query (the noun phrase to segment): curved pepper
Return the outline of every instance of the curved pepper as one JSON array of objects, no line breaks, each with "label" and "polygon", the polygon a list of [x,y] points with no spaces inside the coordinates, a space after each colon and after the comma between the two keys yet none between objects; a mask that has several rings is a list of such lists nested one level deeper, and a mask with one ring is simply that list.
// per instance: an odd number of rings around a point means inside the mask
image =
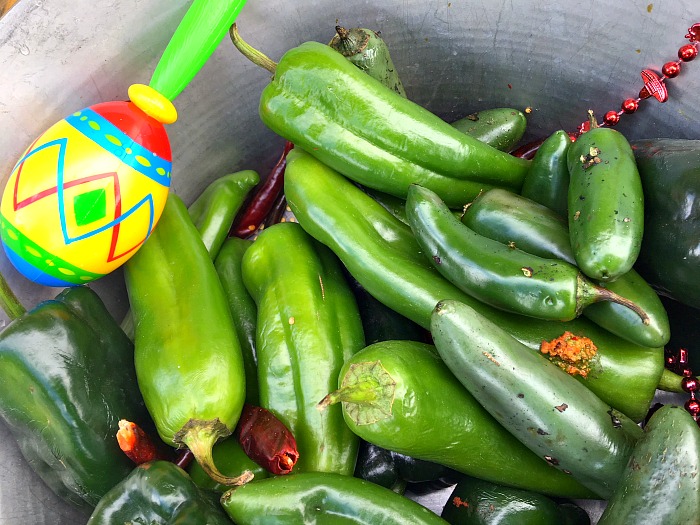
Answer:
[{"label": "curved pepper", "polygon": [[[214,461],[221,473],[228,477],[236,478],[248,471],[252,472],[256,481],[270,476],[269,472],[250,458],[245,452],[237,439],[231,436],[214,445],[212,453]],[[194,483],[200,488],[222,493],[229,489],[230,487],[213,480],[195,460],[185,469]]]},{"label": "curved pepper", "polygon": [[237,525],[262,525],[269,522],[269,517],[273,516],[277,525],[297,525],[301,523],[313,523],[317,525],[337,525],[341,523],[360,525],[447,525],[444,520],[420,504],[381,486],[357,478],[331,473],[313,472],[296,474],[263,480],[230,490],[222,496],[221,501],[226,512]]},{"label": "curved pepper", "polygon": [[352,475],[359,443],[357,437],[347,428],[339,408],[322,413],[316,409],[316,404],[329,390],[334,389],[342,363],[364,345],[362,325],[356,302],[344,278],[340,264],[332,252],[305,233],[297,223],[278,223],[263,230],[244,256],[242,266],[244,283],[257,305],[257,345],[260,406],[269,410],[284,423],[296,439],[299,455],[294,472],[314,471],[335,472]]},{"label": "curved pepper", "polygon": [[211,456],[211,448],[218,440],[231,434],[240,416],[245,396],[245,378],[240,344],[237,338],[226,297],[210,256],[181,199],[171,192],[157,227],[146,242],[124,267],[125,280],[135,326],[135,361],[139,387],[161,438],[169,445],[189,448],[197,461],[213,479],[226,485],[248,481],[249,475],[238,479],[226,478],[217,471]]},{"label": "curved pepper", "polygon": [[114,437],[120,418],[128,418],[143,425],[152,425],[136,383],[133,359],[133,346],[112,317],[97,294],[88,287],[80,286],[66,289],[53,300],[45,301],[7,326],[0,335],[0,383],[4,386],[0,400],[0,415],[11,430],[29,464],[55,493],[72,504],[86,508],[95,506],[99,499],[131,471],[133,464],[121,451]]},{"label": "curved pepper", "polygon": [[521,190],[521,195],[545,206],[563,217],[567,217],[568,201],[568,191],[570,178],[567,160],[567,154],[572,141],[568,133],[562,130],[558,130],[544,140],[533,157],[531,167],[526,177]]},{"label": "curved pepper", "polygon": [[[493,108],[480,111],[469,115],[451,123],[453,127],[501,151],[508,151],[522,138],[527,124],[525,115],[521,111],[510,108]],[[527,181],[529,174],[525,177]]]},{"label": "curved pepper", "polygon": [[[418,183],[434,190],[451,205],[459,207],[487,187],[500,186],[519,190],[529,166],[529,161],[511,156],[460,132],[423,107],[406,99],[359,69],[329,46],[316,42],[307,42],[286,52],[274,70],[274,77],[261,96],[259,110],[261,119],[272,131],[311,153],[320,160],[362,185],[405,198],[410,183]],[[249,48],[241,45],[239,36],[233,41],[242,52]]]},{"label": "curved pepper", "polygon": [[[642,347],[624,340],[583,318],[565,322],[544,321],[498,310],[476,300],[449,282],[434,268],[420,248],[409,227],[391,215],[387,210],[344,177],[296,147],[290,155],[286,176],[285,189],[289,204],[301,226],[315,238],[329,247],[340,259],[351,275],[371,294],[381,302],[424,328],[429,328],[432,310],[441,299],[455,299],[471,306],[503,328],[531,349],[539,351],[542,343],[559,337],[566,332],[591,339],[598,349],[594,356],[577,356],[576,368],[589,370],[585,384],[609,404],[637,421],[645,418],[663,370],[663,348]],[[653,368],[658,375],[647,373]],[[634,361],[629,360],[630,355],[637,357]]]},{"label": "curved pepper", "polygon": [[613,409],[578,382],[541,355],[525,351],[524,346],[498,326],[465,304],[454,301],[441,301],[435,308],[430,329],[439,355],[458,380],[498,422],[528,448],[559,471],[571,476],[605,499],[612,494],[637,441],[643,432],[631,419]]},{"label": "curved pepper", "polygon": [[154,461],[137,466],[126,478],[103,497],[88,520],[88,525],[113,525],[119,523],[129,524],[168,525],[184,524],[193,525],[231,525],[230,521],[216,500],[215,496],[201,490],[196,486],[184,470],[167,461]]},{"label": "curved pepper", "polygon": [[[558,214],[540,204],[506,190],[492,189],[480,195],[466,207],[461,222],[479,234],[542,257],[562,260],[575,265],[575,258],[570,244],[567,224]],[[648,315],[649,323],[645,324],[636,313],[625,307],[610,301],[603,301],[589,306],[583,310],[582,315],[619,336],[642,346],[661,347],[668,343],[671,334],[668,316],[658,295],[634,269],[610,283],[597,283],[634,302]]]},{"label": "curved pepper", "polygon": [[338,378],[339,388],[320,401],[320,408],[341,403],[345,420],[352,430],[363,439],[387,449],[419,459],[440,464],[465,474],[526,489],[566,497],[588,497],[593,495],[570,476],[556,470],[530,451],[498,423],[457,380],[442,361],[432,345],[410,341],[386,341],[367,346],[346,362]]}]

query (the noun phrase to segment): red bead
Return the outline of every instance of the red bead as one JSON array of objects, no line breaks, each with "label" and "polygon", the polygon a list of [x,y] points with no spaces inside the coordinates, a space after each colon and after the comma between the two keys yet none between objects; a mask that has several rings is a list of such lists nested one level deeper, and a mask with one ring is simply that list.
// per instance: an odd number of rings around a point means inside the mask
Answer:
[{"label": "red bead", "polygon": [[696,42],[700,41],[700,23],[696,23],[688,29],[688,34],[685,35],[685,38],[689,39],[690,42]]},{"label": "red bead", "polygon": [[684,404],[684,408],[694,417],[697,417],[700,413],[700,402],[699,402],[695,399],[690,399]]},{"label": "red bead", "polygon": [[615,125],[619,122],[620,118],[619,114],[617,112],[613,111],[609,111],[604,115],[603,119],[606,124],[610,126],[614,126]]},{"label": "red bead", "polygon": [[698,52],[697,47],[692,44],[687,44],[678,49],[678,56],[682,61],[687,62],[691,61],[697,56]]},{"label": "red bead", "polygon": [[689,368],[683,368],[681,374],[685,377],[692,377],[693,373],[691,369]]},{"label": "red bead", "polygon": [[684,391],[689,393],[697,391],[700,385],[698,383],[698,379],[694,377],[683,377],[681,382],[681,386]]},{"label": "red bead", "polygon": [[[629,98],[624,100],[621,106],[622,111],[627,114],[633,113],[638,109],[639,105],[636,99]],[[672,358],[667,358],[667,362],[670,364],[674,364],[676,359]]]},{"label": "red bead", "polygon": [[681,70],[681,62],[675,62],[667,62],[662,68],[662,73],[668,78],[675,78],[680,74]]}]

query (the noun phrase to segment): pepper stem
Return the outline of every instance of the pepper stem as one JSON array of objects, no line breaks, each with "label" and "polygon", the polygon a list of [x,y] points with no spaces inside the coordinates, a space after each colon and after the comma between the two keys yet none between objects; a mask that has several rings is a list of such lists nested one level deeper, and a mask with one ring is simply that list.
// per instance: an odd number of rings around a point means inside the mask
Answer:
[{"label": "pepper stem", "polygon": [[200,420],[189,420],[174,437],[175,443],[186,445],[192,453],[197,462],[211,479],[225,486],[237,486],[242,485],[252,480],[254,475],[249,469],[236,478],[223,475],[214,465],[212,450],[214,445],[218,440],[231,434],[230,430],[218,419],[208,421]]},{"label": "pepper stem", "polygon": [[587,306],[594,303],[602,301],[610,301],[619,304],[628,308],[635,312],[640,318],[644,326],[649,325],[651,321],[648,315],[638,304],[606,288],[594,284],[587,280],[579,273],[578,279],[577,306],[577,314]]},{"label": "pepper stem", "polygon": [[594,115],[593,110],[589,109],[587,112],[588,114],[589,125],[589,129],[595,129],[600,127],[595,116]]},{"label": "pepper stem", "polygon": [[347,415],[355,424],[360,425],[370,424],[391,417],[396,382],[383,367],[380,361],[356,363],[350,365],[344,377],[341,388],[329,394],[317,405],[317,409],[324,410],[329,406],[340,402],[344,402],[344,409]]},{"label": "pepper stem", "polygon": [[11,320],[17,319],[26,313],[26,309],[19,300],[10,287],[9,284],[2,273],[0,273],[0,306],[6,314]]},{"label": "pepper stem", "polygon": [[236,23],[233,23],[229,31],[230,37],[235,47],[248,59],[255,64],[266,69],[274,74],[276,70],[277,63],[258,50],[251,46],[240,37]]},{"label": "pepper stem", "polygon": [[666,368],[665,367],[657,385],[657,389],[668,392],[677,393],[682,393],[686,392],[682,389],[682,376],[679,375]]}]

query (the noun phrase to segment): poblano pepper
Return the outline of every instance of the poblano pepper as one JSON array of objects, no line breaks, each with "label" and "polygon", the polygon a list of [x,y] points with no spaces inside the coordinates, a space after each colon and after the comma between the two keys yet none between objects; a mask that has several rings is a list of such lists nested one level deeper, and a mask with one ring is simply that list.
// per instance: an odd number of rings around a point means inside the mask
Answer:
[{"label": "poblano pepper", "polygon": [[154,461],[137,466],[124,480],[105,495],[95,509],[88,521],[88,525],[144,524],[153,525],[232,525],[218,501],[218,493],[205,491],[196,485],[183,469],[168,461]]},{"label": "poblano pepper", "polygon": [[119,418],[127,418],[147,427],[152,426],[136,382],[133,359],[133,346],[106,308],[98,295],[86,286],[64,289],[54,300],[45,301],[7,326],[0,335],[0,383],[4,386],[0,400],[0,415],[9,426],[29,464],[55,493],[70,503],[85,508],[94,507],[105,494],[131,471],[133,464],[121,451],[114,436],[119,430]]}]

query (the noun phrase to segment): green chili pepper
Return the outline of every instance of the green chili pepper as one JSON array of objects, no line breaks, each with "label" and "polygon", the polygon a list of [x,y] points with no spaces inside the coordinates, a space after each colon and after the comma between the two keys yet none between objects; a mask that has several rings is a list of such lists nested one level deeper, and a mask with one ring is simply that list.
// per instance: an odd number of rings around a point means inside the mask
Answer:
[{"label": "green chili pepper", "polygon": [[301,523],[312,523],[319,525],[353,524],[358,525],[406,525],[445,525],[446,521],[418,503],[381,486],[357,478],[331,473],[312,472],[295,474],[263,480],[230,490],[223,495],[221,501],[226,512],[237,525],[261,525],[270,522],[270,517],[274,517],[274,523],[281,525],[297,525]]},{"label": "green chili pepper", "polygon": [[[263,479],[269,477],[269,472],[256,463],[246,455],[239,442],[235,437],[230,437],[217,443],[213,448],[212,454],[215,463],[221,472],[226,476],[235,478],[242,475],[247,471],[253,472],[255,480]],[[221,493],[225,492],[229,487],[213,480],[195,460],[187,468],[188,473],[193,482],[200,488]]]},{"label": "green chili pepper", "polygon": [[700,140],[655,139],[633,142],[633,150],[643,185],[645,201],[645,227],[641,250],[636,267],[640,274],[661,293],[694,308],[700,308],[700,281],[697,277],[700,269],[700,252],[697,248],[700,236],[699,201],[697,197],[700,192]]},{"label": "green chili pepper", "polygon": [[681,406],[665,405],[655,412],[645,427],[645,434],[637,443],[621,480],[598,523],[604,525],[643,523],[653,525],[681,525],[697,523],[700,518],[700,477],[697,472],[700,467],[700,430],[697,423],[689,413]]},{"label": "green chili pepper", "polygon": [[[518,143],[524,134],[527,123],[525,115],[521,111],[511,108],[492,108],[471,114],[451,123],[454,128],[468,135],[501,151],[508,151]],[[530,177],[529,172],[524,179],[526,180]]]},{"label": "green chili pepper", "polygon": [[[575,265],[575,259],[570,244],[567,223],[552,210],[524,197],[502,189],[492,189],[480,195],[466,207],[461,222],[479,234],[542,257],[559,259]],[[613,333],[639,345],[653,347],[662,347],[669,341],[670,333],[668,315],[658,295],[634,269],[612,283],[597,283],[638,305],[648,316],[650,322],[646,325],[636,313],[622,305],[609,301],[600,302],[589,306],[583,310],[582,314]]]},{"label": "green chili pepper", "polygon": [[285,180],[285,192],[290,206],[301,226],[315,238],[332,249],[353,277],[376,299],[424,328],[429,328],[432,309],[442,299],[454,299],[466,303],[502,327],[528,347],[539,352],[542,343],[556,339],[566,332],[591,339],[597,348],[593,355],[579,355],[573,361],[562,360],[561,366],[587,373],[585,384],[609,404],[637,421],[645,417],[663,371],[663,348],[647,348],[625,341],[584,318],[566,322],[544,321],[498,310],[478,301],[460,290],[439,274],[422,251],[409,228],[351,182],[306,153],[295,148],[290,157]]},{"label": "green chili pepper", "polygon": [[231,525],[230,521],[217,501],[215,496],[199,489],[182,469],[168,461],[154,461],[137,466],[123,481],[103,497],[88,520],[88,525],[142,524],[155,525],[175,525],[179,524],[202,525]]},{"label": "green chili pepper", "polygon": [[297,442],[299,457],[294,472],[313,471],[335,472],[352,475],[359,443],[357,437],[346,427],[339,407],[321,414],[315,405],[337,382],[337,377],[343,362],[364,345],[362,325],[356,302],[342,272],[341,266],[332,252],[305,233],[297,223],[278,223],[264,230],[244,255],[242,266],[244,283],[257,305],[257,345],[260,405],[274,413],[291,431]]},{"label": "green chili pepper", "polygon": [[[262,92],[259,111],[262,121],[276,133],[311,153],[320,160],[362,185],[405,198],[409,184],[416,182],[434,190],[453,206],[461,206],[486,187],[501,186],[519,191],[530,162],[511,156],[460,132],[426,109],[406,99],[363,72],[330,47],[317,42],[307,42],[286,52],[274,70],[273,80]],[[239,49],[255,60],[250,51],[232,31],[233,40]]]},{"label": "green chili pepper", "polygon": [[[640,252],[644,224],[644,196],[640,177],[632,150],[626,138],[618,131],[606,127],[594,128],[583,134],[568,148],[567,159],[570,177],[568,196],[568,220],[571,244],[578,266],[585,275],[599,281],[612,281],[631,270]],[[592,125],[596,124],[592,117]]]},{"label": "green chili pepper", "polygon": [[610,497],[618,483],[635,443],[643,432],[631,419],[610,407],[584,386],[541,355],[526,351],[525,347],[501,328],[465,304],[454,301],[442,301],[435,307],[431,330],[440,357],[460,382],[499,423],[538,456],[561,472],[571,476],[604,498]]},{"label": "green chili pepper", "polygon": [[211,258],[215,259],[221,247],[225,240],[237,213],[245,201],[249,191],[260,182],[259,174],[251,169],[223,176],[213,181],[188,208],[191,219],[199,232]]},{"label": "green chili pepper", "polygon": [[405,90],[394,65],[387,45],[377,32],[370,29],[360,28],[347,29],[336,25],[336,34],[329,43],[330,47],[340,53],[353,64],[371,77],[376,79],[402,97],[406,97]]},{"label": "green chili pepper", "polygon": [[568,133],[562,130],[557,130],[540,145],[532,160],[532,164],[521,189],[521,195],[547,207],[563,217],[567,217],[568,201],[568,193],[570,176],[567,161],[567,154],[572,141]]},{"label": "green chili pepper", "polygon": [[242,274],[242,259],[247,249],[252,245],[252,241],[231,237],[225,240],[215,260],[215,267],[218,275],[227,297],[232,316],[234,327],[241,346],[246,380],[246,402],[253,405],[257,405],[259,400],[256,353],[256,333],[257,309],[254,301],[244,286]]},{"label": "green chili pepper", "polygon": [[133,359],[133,346],[112,317],[97,294],[86,286],[67,288],[53,300],[45,301],[12,322],[0,333],[0,383],[4,386],[0,400],[0,415],[7,424],[29,464],[52,490],[66,501],[83,508],[94,507],[99,499],[131,471],[133,464],[121,451],[114,436],[117,432],[119,419],[128,418],[146,427],[151,424],[136,383]]},{"label": "green chili pepper", "polygon": [[612,301],[623,305],[637,313],[645,324],[649,322],[647,314],[630,301],[594,284],[583,276],[578,268],[564,261],[539,257],[478,234],[461,223],[452,213],[444,202],[431,190],[413,184],[409,189],[406,207],[407,217],[412,230],[425,253],[433,262],[438,271],[459,288],[483,302],[504,310],[536,318],[555,320],[570,320],[579,316],[585,307],[602,300]]},{"label": "green chili pepper", "polygon": [[181,199],[171,192],[158,226],[140,249],[124,266],[125,281],[135,323],[135,362],[139,386],[149,411],[164,442],[174,446],[187,446],[203,469],[216,481],[225,484],[233,484],[247,481],[251,477],[228,478],[218,473],[211,456],[214,443],[231,434],[240,416],[245,396],[245,378],[241,351],[225,294],[210,256]]},{"label": "green chili pepper", "polygon": [[384,341],[366,347],[346,361],[338,380],[339,388],[321,401],[320,406],[324,407],[341,402],[345,419],[350,428],[363,439],[387,449],[419,459],[441,464],[465,474],[526,489],[566,497],[587,497],[592,494],[570,476],[556,470],[523,445],[497,422],[456,379],[441,360],[433,346],[413,341]]},{"label": "green chili pepper", "polygon": [[590,519],[584,510],[577,506],[579,519],[574,522],[567,522],[564,514],[572,514],[568,507],[563,509],[556,501],[541,494],[517,489],[467,476],[465,476],[456,485],[443,507],[441,517],[452,525],[562,525],[566,523],[570,525],[590,525]]}]

